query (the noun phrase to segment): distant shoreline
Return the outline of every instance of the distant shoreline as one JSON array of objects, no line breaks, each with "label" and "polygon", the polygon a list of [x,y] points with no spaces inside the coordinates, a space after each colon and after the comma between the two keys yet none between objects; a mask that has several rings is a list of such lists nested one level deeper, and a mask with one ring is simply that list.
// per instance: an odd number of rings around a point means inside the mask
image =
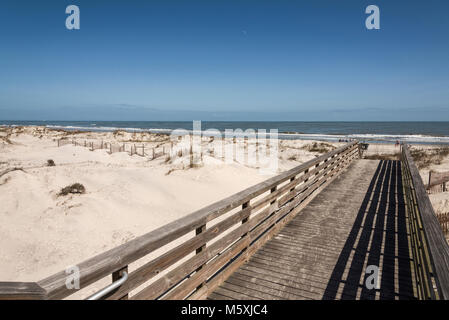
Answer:
[{"label": "distant shoreline", "polygon": [[[236,121],[232,122],[216,121],[203,121],[202,134],[208,129],[214,128],[223,133],[227,129],[235,130],[240,129],[244,131],[250,128],[256,131],[267,130],[267,136],[271,129],[277,129],[279,139],[304,140],[315,140],[336,142],[354,139],[371,143],[382,143],[391,144],[397,141],[414,144],[449,145],[449,126],[449,122],[398,122],[394,125],[390,122],[277,122],[250,122]],[[182,129],[192,133],[192,122],[184,121],[64,121],[0,121],[0,127],[31,126],[37,126],[57,130],[91,132],[111,132],[119,130],[129,132],[145,132],[163,134],[169,134],[176,129]]]}]

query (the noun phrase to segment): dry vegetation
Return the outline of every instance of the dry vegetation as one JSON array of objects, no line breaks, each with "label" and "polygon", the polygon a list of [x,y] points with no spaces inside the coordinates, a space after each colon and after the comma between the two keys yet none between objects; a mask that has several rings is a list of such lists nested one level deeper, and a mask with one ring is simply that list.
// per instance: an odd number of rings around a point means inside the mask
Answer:
[{"label": "dry vegetation", "polygon": [[11,130],[8,128],[0,128],[0,141],[7,144],[12,144],[11,140],[9,139],[11,135]]},{"label": "dry vegetation", "polygon": [[416,164],[419,169],[423,169],[427,168],[431,165],[440,165],[445,158],[449,155],[449,147],[438,147],[440,148],[429,149],[423,150],[425,149],[412,149],[411,154]]},{"label": "dry vegetation", "polygon": [[59,193],[58,196],[64,196],[70,194],[84,194],[86,190],[84,186],[81,184],[79,183],[75,183],[71,185],[63,188]]},{"label": "dry vegetation", "polygon": [[310,152],[326,153],[334,150],[336,147],[328,143],[322,142],[312,142],[314,143],[304,145],[304,146],[301,148]]}]

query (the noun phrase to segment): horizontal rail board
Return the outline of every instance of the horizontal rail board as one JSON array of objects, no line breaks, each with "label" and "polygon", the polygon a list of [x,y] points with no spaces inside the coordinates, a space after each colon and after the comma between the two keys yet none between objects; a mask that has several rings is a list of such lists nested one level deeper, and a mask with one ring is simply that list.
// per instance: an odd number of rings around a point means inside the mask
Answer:
[{"label": "horizontal rail board", "polygon": [[46,292],[44,289],[37,284],[33,282],[0,282],[0,300],[42,300],[47,299]]},{"label": "horizontal rail board", "polygon": [[[310,197],[319,191],[358,155],[358,143],[354,141],[278,175],[253,186],[128,242],[85,261],[77,265],[80,271],[80,285],[81,289],[111,274],[116,278],[120,270],[127,270],[128,265],[195,230],[196,235],[130,272],[127,281],[108,296],[108,300],[127,298],[129,293],[190,254],[195,255],[168,272],[139,292],[133,298],[183,297],[204,285],[206,280],[221,268],[225,256],[240,254],[242,250],[247,254],[254,252],[255,245],[279,227],[280,221],[284,221],[293,213],[297,212],[308,202]],[[62,271],[36,283],[36,285],[44,290],[46,299],[62,299],[77,292],[66,288],[66,272]],[[239,210],[207,229],[206,224],[240,206]],[[218,238],[217,237],[238,224],[238,227]],[[208,242],[218,239],[209,246]],[[3,289],[0,284],[0,298]]]},{"label": "horizontal rail board", "polygon": [[[426,253],[430,256],[437,288],[441,299],[449,300],[449,246],[445,238],[425,188],[418,170],[410,153],[408,145],[403,145],[402,150],[403,160],[408,168],[414,192],[412,196],[416,198],[416,203],[421,220],[423,230],[428,247],[428,252],[423,253],[421,259],[425,259]],[[433,283],[426,284],[432,291]]]}]

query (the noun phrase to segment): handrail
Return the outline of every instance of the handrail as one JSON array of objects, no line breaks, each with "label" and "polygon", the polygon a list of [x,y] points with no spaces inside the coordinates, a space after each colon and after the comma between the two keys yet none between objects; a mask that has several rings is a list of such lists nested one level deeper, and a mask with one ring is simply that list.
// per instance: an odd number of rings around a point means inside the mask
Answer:
[{"label": "handrail", "polygon": [[[222,267],[244,252],[239,258],[239,263],[272,235],[275,230],[285,223],[300,210],[358,156],[358,142],[354,141],[278,175],[253,186],[139,237],[78,264],[80,289],[112,274],[114,283],[126,270],[127,280],[107,296],[109,299],[126,298],[130,291],[193,252],[195,255],[167,273],[136,295],[139,298],[154,298],[172,288],[177,292],[189,293],[193,283],[198,283],[198,287],[207,288],[205,281],[212,278]],[[62,271],[36,283],[46,290],[47,299],[61,299],[75,293],[76,289],[69,290],[66,286],[67,273]],[[128,274],[127,269],[128,265],[156,250],[186,235],[193,231],[197,234]],[[239,210],[206,230],[206,224],[240,206]],[[192,277],[177,288],[177,284],[187,277]],[[209,241],[218,239],[209,246]],[[222,234],[232,227],[231,232]],[[173,293],[168,297],[178,297]]]},{"label": "handrail", "polygon": [[47,299],[46,292],[44,289],[37,284],[33,282],[0,282],[0,300],[43,300]]},{"label": "handrail", "polygon": [[[421,278],[427,280],[418,284],[423,287],[423,298],[428,299],[449,299],[449,246],[442,231],[427,193],[418,170],[410,153],[408,145],[402,145],[402,160],[405,165],[406,174],[411,182],[405,181],[408,186],[409,192],[405,194],[409,199],[409,211],[413,214],[416,210],[413,208],[417,207],[418,222],[414,232],[418,233],[417,239],[421,239],[421,243],[417,243],[414,249],[414,253],[418,255],[413,258],[418,259],[419,267],[426,270],[418,270]],[[419,237],[420,232],[424,234],[424,239]],[[430,279],[426,279],[426,273],[429,273]],[[429,265],[425,265],[427,261]],[[436,288],[437,292],[433,292]]]},{"label": "handrail", "polygon": [[86,300],[98,300],[102,298],[121,286],[123,284],[127,281],[128,277],[128,273],[126,271],[122,273],[122,277],[119,279],[115,281],[101,290],[87,298]]}]

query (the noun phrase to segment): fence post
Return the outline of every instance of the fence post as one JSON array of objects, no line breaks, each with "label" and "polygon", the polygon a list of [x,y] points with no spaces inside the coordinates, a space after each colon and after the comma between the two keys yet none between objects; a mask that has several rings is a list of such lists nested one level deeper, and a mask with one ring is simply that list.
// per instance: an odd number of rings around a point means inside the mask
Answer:
[{"label": "fence post", "polygon": [[236,137],[233,137],[233,161],[236,161],[237,145],[236,147]]},{"label": "fence post", "polygon": [[259,144],[258,137],[256,137],[256,164],[259,164]]},{"label": "fence post", "polygon": [[193,166],[193,133],[190,137],[190,168],[194,167]]}]

